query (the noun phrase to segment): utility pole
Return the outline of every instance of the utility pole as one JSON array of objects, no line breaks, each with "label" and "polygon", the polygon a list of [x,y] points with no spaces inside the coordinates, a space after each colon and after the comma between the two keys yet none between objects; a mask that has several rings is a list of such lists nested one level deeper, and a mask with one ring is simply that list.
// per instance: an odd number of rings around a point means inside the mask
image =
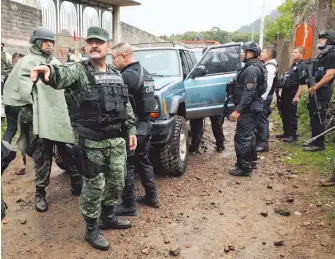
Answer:
[{"label": "utility pole", "polygon": [[265,12],[265,0],[262,0],[262,10],[261,19],[260,30],[259,41],[259,45],[261,49],[263,48],[264,32],[264,28]]},{"label": "utility pole", "polygon": [[254,30],[255,24],[253,24],[252,29],[252,38],[251,40],[253,43],[254,39]]}]

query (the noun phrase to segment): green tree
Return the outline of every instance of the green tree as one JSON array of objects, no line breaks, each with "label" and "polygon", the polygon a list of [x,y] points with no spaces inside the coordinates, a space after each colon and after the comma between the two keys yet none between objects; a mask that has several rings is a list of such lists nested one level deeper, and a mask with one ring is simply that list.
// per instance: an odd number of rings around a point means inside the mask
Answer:
[{"label": "green tree", "polygon": [[283,39],[289,39],[292,33],[293,22],[294,10],[294,4],[293,0],[288,0],[278,7],[278,12],[279,10],[280,14],[275,20],[271,21],[268,15],[265,19],[265,42],[274,43],[278,40]]}]

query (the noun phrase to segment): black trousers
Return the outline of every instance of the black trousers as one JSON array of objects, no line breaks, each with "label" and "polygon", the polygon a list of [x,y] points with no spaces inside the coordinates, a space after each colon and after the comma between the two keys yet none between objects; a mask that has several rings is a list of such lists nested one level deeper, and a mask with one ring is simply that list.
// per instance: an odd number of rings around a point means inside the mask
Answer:
[{"label": "black trousers", "polygon": [[136,200],[136,191],[135,187],[134,178],[135,171],[138,172],[147,197],[149,198],[153,198],[157,197],[157,192],[156,188],[155,177],[152,164],[149,158],[149,153],[151,142],[151,124],[149,120],[145,122],[139,122],[137,125],[137,147],[134,153],[128,149],[127,154],[127,171],[125,183],[125,187],[123,191],[122,198],[123,202],[130,206],[134,205]]},{"label": "black trousers", "polygon": [[[321,123],[318,115],[318,111],[314,98],[315,97],[309,96],[309,100],[308,107],[310,119],[310,124],[312,132],[312,137],[316,136],[320,134],[325,131],[325,124],[326,112],[330,102],[333,92],[332,85],[331,85],[324,87],[320,88],[317,92],[317,97],[320,108],[320,113]],[[324,143],[325,137],[323,136],[315,140],[313,144],[317,146],[324,146]]]},{"label": "black trousers", "polygon": [[272,101],[272,97],[273,96],[269,97],[263,102],[264,108],[259,117],[259,119],[257,123],[256,132],[256,137],[257,145],[264,147],[268,147],[269,131],[269,122],[268,117],[270,114],[269,109],[270,111],[270,106]]},{"label": "black trousers", "polygon": [[297,135],[298,122],[297,109],[297,105],[292,103],[297,91],[297,89],[295,89],[283,88],[281,98],[281,113],[283,126],[284,134],[285,137],[291,137],[289,136],[296,137]]},{"label": "black trousers", "polygon": [[257,160],[257,153],[256,138],[255,133],[257,122],[261,113],[262,112],[249,111],[247,112],[241,112],[239,117],[237,121],[235,137],[234,138],[235,149],[237,161],[237,167],[241,168],[242,170],[250,172],[252,169],[251,162]]},{"label": "black trousers", "polygon": [[20,107],[14,106],[5,106],[5,110],[7,123],[7,127],[5,131],[3,136],[3,140],[8,141],[10,144],[13,139],[16,133],[18,128],[17,126],[18,120],[18,116],[20,111]]},{"label": "black trousers", "polygon": [[[192,152],[197,150],[200,146],[203,137],[204,129],[203,118],[201,119],[192,119],[190,120],[191,130],[191,134],[192,140],[191,144],[190,149]],[[210,117],[212,129],[213,134],[216,140],[216,146],[219,147],[223,147],[225,138],[223,132],[223,128],[222,124],[219,123],[220,116],[214,116]]]}]

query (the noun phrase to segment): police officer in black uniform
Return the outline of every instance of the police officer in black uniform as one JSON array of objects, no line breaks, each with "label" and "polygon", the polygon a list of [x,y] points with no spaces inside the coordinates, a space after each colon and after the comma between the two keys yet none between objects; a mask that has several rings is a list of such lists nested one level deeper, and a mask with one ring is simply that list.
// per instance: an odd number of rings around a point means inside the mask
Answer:
[{"label": "police officer in black uniform", "polygon": [[[204,129],[204,120],[205,119],[202,118],[198,119],[192,119],[190,120],[191,132],[191,144],[189,150],[192,153],[200,153],[199,149],[203,137]],[[217,152],[221,152],[224,151],[225,147],[224,145],[225,137],[223,133],[223,126],[221,122],[220,124],[220,116],[211,116],[210,118],[212,130],[214,136],[216,140],[216,148]],[[208,64],[206,65],[206,69],[212,73],[216,73],[215,72],[218,68],[213,65],[211,61],[208,61]],[[202,54],[206,53],[207,48],[208,47],[204,48],[203,47]]]},{"label": "police officer in black uniform", "polygon": [[151,131],[150,112],[154,110],[155,102],[153,81],[147,70],[142,67],[139,62],[134,60],[132,47],[126,43],[119,43],[112,48],[112,56],[114,64],[121,72],[125,85],[127,85],[130,96],[130,101],[132,105],[137,122],[137,136],[138,144],[135,152],[128,152],[127,156],[127,174],[125,186],[122,197],[123,201],[116,209],[116,215],[135,216],[136,214],[136,194],[134,182],[134,171],[137,170],[140,176],[142,184],[145,190],[145,196],[137,198],[138,203],[147,205],[153,207],[159,207],[155,178],[152,165],[149,159],[149,153],[151,138]]},{"label": "police officer in black uniform", "polygon": [[299,80],[304,64],[303,60],[305,52],[305,47],[296,47],[293,51],[293,63],[289,69],[285,73],[283,77],[280,82],[280,86],[282,89],[280,98],[281,106],[281,110],[280,111],[282,119],[284,133],[276,136],[284,142],[297,142],[297,129],[298,125],[297,106],[301,92],[299,88]]},{"label": "police officer in black uniform", "polygon": [[[312,137],[316,136],[325,131],[325,122],[326,112],[333,93],[332,83],[333,83],[335,76],[335,30],[329,30],[327,31],[322,31],[319,35],[319,42],[318,47],[321,51],[315,60],[314,65],[314,75],[316,84],[308,89],[309,95],[310,93],[308,106],[310,118],[310,123],[312,131]],[[304,146],[304,151],[319,151],[325,149],[324,143],[325,137],[320,137],[311,144],[310,145],[306,144]],[[318,101],[319,109],[317,108],[314,97],[315,93]],[[319,114],[321,118],[321,123],[320,121]]]},{"label": "police officer in black uniform", "polygon": [[261,113],[263,110],[263,102],[262,95],[265,91],[267,86],[267,71],[265,67],[258,59],[261,53],[260,47],[254,42],[247,42],[242,47],[244,52],[241,56],[245,65],[243,68],[238,71],[235,88],[233,92],[232,100],[236,107],[235,111],[230,115],[230,119],[233,121],[237,120],[236,131],[234,141],[237,160],[236,167],[229,169],[229,174],[236,176],[249,176],[254,167],[254,162],[257,158],[257,154],[255,133],[257,122]]}]

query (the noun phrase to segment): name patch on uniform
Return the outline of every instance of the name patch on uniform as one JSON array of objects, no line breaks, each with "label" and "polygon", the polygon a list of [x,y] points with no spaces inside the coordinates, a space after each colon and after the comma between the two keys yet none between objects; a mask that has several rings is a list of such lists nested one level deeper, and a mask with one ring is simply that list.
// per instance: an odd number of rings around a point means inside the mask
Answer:
[{"label": "name patch on uniform", "polygon": [[95,74],[94,77],[96,84],[123,84],[123,80],[120,76],[116,75],[115,75],[104,73],[100,74]]},{"label": "name patch on uniform", "polygon": [[155,86],[154,81],[144,81],[144,92],[147,93],[151,93],[155,92]]}]

